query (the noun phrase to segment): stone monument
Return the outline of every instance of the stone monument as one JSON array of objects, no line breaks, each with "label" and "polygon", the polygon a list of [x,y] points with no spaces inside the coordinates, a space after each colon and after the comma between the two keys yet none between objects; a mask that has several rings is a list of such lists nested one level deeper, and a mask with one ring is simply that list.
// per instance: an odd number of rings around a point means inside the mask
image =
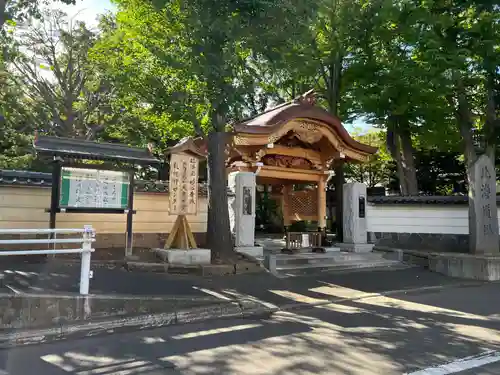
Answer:
[{"label": "stone monument", "polygon": [[372,251],[374,245],[367,243],[366,203],[367,192],[366,185],[362,183],[347,183],[343,185],[343,238],[344,242],[336,245],[343,250],[358,252],[368,252]]},{"label": "stone monument", "polygon": [[499,238],[498,217],[496,199],[496,174],[494,165],[488,156],[482,154],[472,166],[472,182],[469,187],[469,199],[473,201],[469,206],[469,215],[470,253],[477,254],[498,255],[499,251]]},{"label": "stone monument", "polygon": [[249,255],[253,257],[263,257],[263,248],[255,245],[255,236],[256,180],[255,174],[251,172],[231,172],[228,177],[228,186],[233,196],[228,199],[229,207],[229,213],[231,230],[234,237],[235,251]]}]

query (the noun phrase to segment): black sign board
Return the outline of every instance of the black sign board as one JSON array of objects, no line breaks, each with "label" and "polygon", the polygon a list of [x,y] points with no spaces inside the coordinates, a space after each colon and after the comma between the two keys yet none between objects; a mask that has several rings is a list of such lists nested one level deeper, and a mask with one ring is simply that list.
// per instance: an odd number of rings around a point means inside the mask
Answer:
[{"label": "black sign board", "polygon": [[365,218],[366,214],[366,200],[364,196],[360,196],[359,199],[359,218]]}]

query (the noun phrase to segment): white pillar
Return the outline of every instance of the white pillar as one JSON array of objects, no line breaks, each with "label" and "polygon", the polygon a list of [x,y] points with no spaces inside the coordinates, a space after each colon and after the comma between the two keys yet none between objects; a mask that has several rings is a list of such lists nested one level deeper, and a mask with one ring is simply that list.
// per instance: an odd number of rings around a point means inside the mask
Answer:
[{"label": "white pillar", "polygon": [[89,287],[91,275],[90,267],[91,263],[92,241],[94,237],[94,231],[91,226],[86,225],[84,228],[82,249],[81,258],[81,265],[80,288],[80,294],[84,295],[88,295],[89,291]]},{"label": "white pillar", "polygon": [[228,185],[234,196],[229,201],[229,210],[231,230],[235,239],[235,251],[243,253],[253,256],[262,256],[262,248],[254,246],[255,242],[255,238],[256,180],[256,175],[252,172],[231,172],[228,177]]},{"label": "white pillar", "polygon": [[367,192],[366,185],[361,183],[347,183],[343,185],[343,240],[344,242],[342,247],[357,252],[368,252],[372,250],[373,246],[372,244],[367,244],[366,199],[367,199]]}]

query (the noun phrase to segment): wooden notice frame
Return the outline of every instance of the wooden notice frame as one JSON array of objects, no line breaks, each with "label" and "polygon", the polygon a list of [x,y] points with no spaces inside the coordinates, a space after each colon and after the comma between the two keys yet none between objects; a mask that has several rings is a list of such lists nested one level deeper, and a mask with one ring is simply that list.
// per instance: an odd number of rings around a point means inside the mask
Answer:
[{"label": "wooden notice frame", "polygon": [[[127,214],[126,229],[126,256],[132,255],[133,223],[133,216],[136,212],[134,208],[134,178],[136,165],[151,165],[160,166],[161,162],[152,155],[151,148],[143,149],[119,144],[101,143],[78,139],[35,135],[35,139],[33,145],[36,152],[42,156],[49,157],[52,163],[52,177],[51,200],[50,208],[45,211],[50,213],[49,223],[50,229],[55,229],[57,213],[83,213],[106,214]],[[128,196],[126,208],[106,207],[60,207],[62,167],[116,171],[128,173]],[[126,164],[125,168],[119,168],[89,163],[89,160],[115,163],[119,165]]]},{"label": "wooden notice frame", "polygon": [[84,165],[70,165],[64,164],[61,168],[59,199],[58,205],[61,210],[76,210],[80,212],[87,210],[99,210],[103,212],[120,213],[130,209],[129,200],[133,169],[128,168],[120,169],[102,166]]},{"label": "wooden notice frame", "polygon": [[93,207],[60,207],[60,201],[62,178],[62,169],[67,166],[76,169],[84,169],[107,170],[113,171],[119,169],[107,168],[99,165],[64,163],[54,157],[52,177],[51,206],[46,212],[50,213],[50,221],[49,225],[50,229],[56,229],[56,217],[57,213],[79,213],[102,214],[126,214],[126,255],[128,256],[132,254],[133,234],[133,215],[137,213],[134,209],[135,172],[133,168],[120,169],[120,171],[126,171],[129,175],[129,181],[127,207],[123,208]]}]

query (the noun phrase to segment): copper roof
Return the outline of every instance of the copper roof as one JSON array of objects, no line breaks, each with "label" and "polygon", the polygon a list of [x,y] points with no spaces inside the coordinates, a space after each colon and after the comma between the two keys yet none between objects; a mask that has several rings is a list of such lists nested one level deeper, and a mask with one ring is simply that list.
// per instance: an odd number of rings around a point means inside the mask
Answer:
[{"label": "copper roof", "polygon": [[195,156],[198,158],[203,159],[207,157],[206,151],[204,147],[204,143],[201,138],[194,139],[190,137],[185,137],[180,140],[177,144],[171,147],[167,150],[166,154],[179,153],[184,152]]},{"label": "copper roof", "polygon": [[312,90],[289,102],[282,104],[237,124],[233,125],[235,133],[254,134],[268,134],[272,133],[288,122],[294,119],[303,118],[314,120],[323,123],[333,131],[349,146],[362,152],[372,154],[376,153],[377,148],[361,143],[353,139],[345,129],[341,123],[339,118],[331,114],[322,108],[315,105],[315,98],[313,90]]},{"label": "copper roof", "polygon": [[59,156],[71,159],[76,159],[99,160],[117,162],[126,162],[140,164],[152,164],[150,165],[160,164],[160,161],[151,154],[150,150],[118,144],[94,142],[80,139],[46,136],[36,136],[34,143],[34,150],[43,155]]}]

